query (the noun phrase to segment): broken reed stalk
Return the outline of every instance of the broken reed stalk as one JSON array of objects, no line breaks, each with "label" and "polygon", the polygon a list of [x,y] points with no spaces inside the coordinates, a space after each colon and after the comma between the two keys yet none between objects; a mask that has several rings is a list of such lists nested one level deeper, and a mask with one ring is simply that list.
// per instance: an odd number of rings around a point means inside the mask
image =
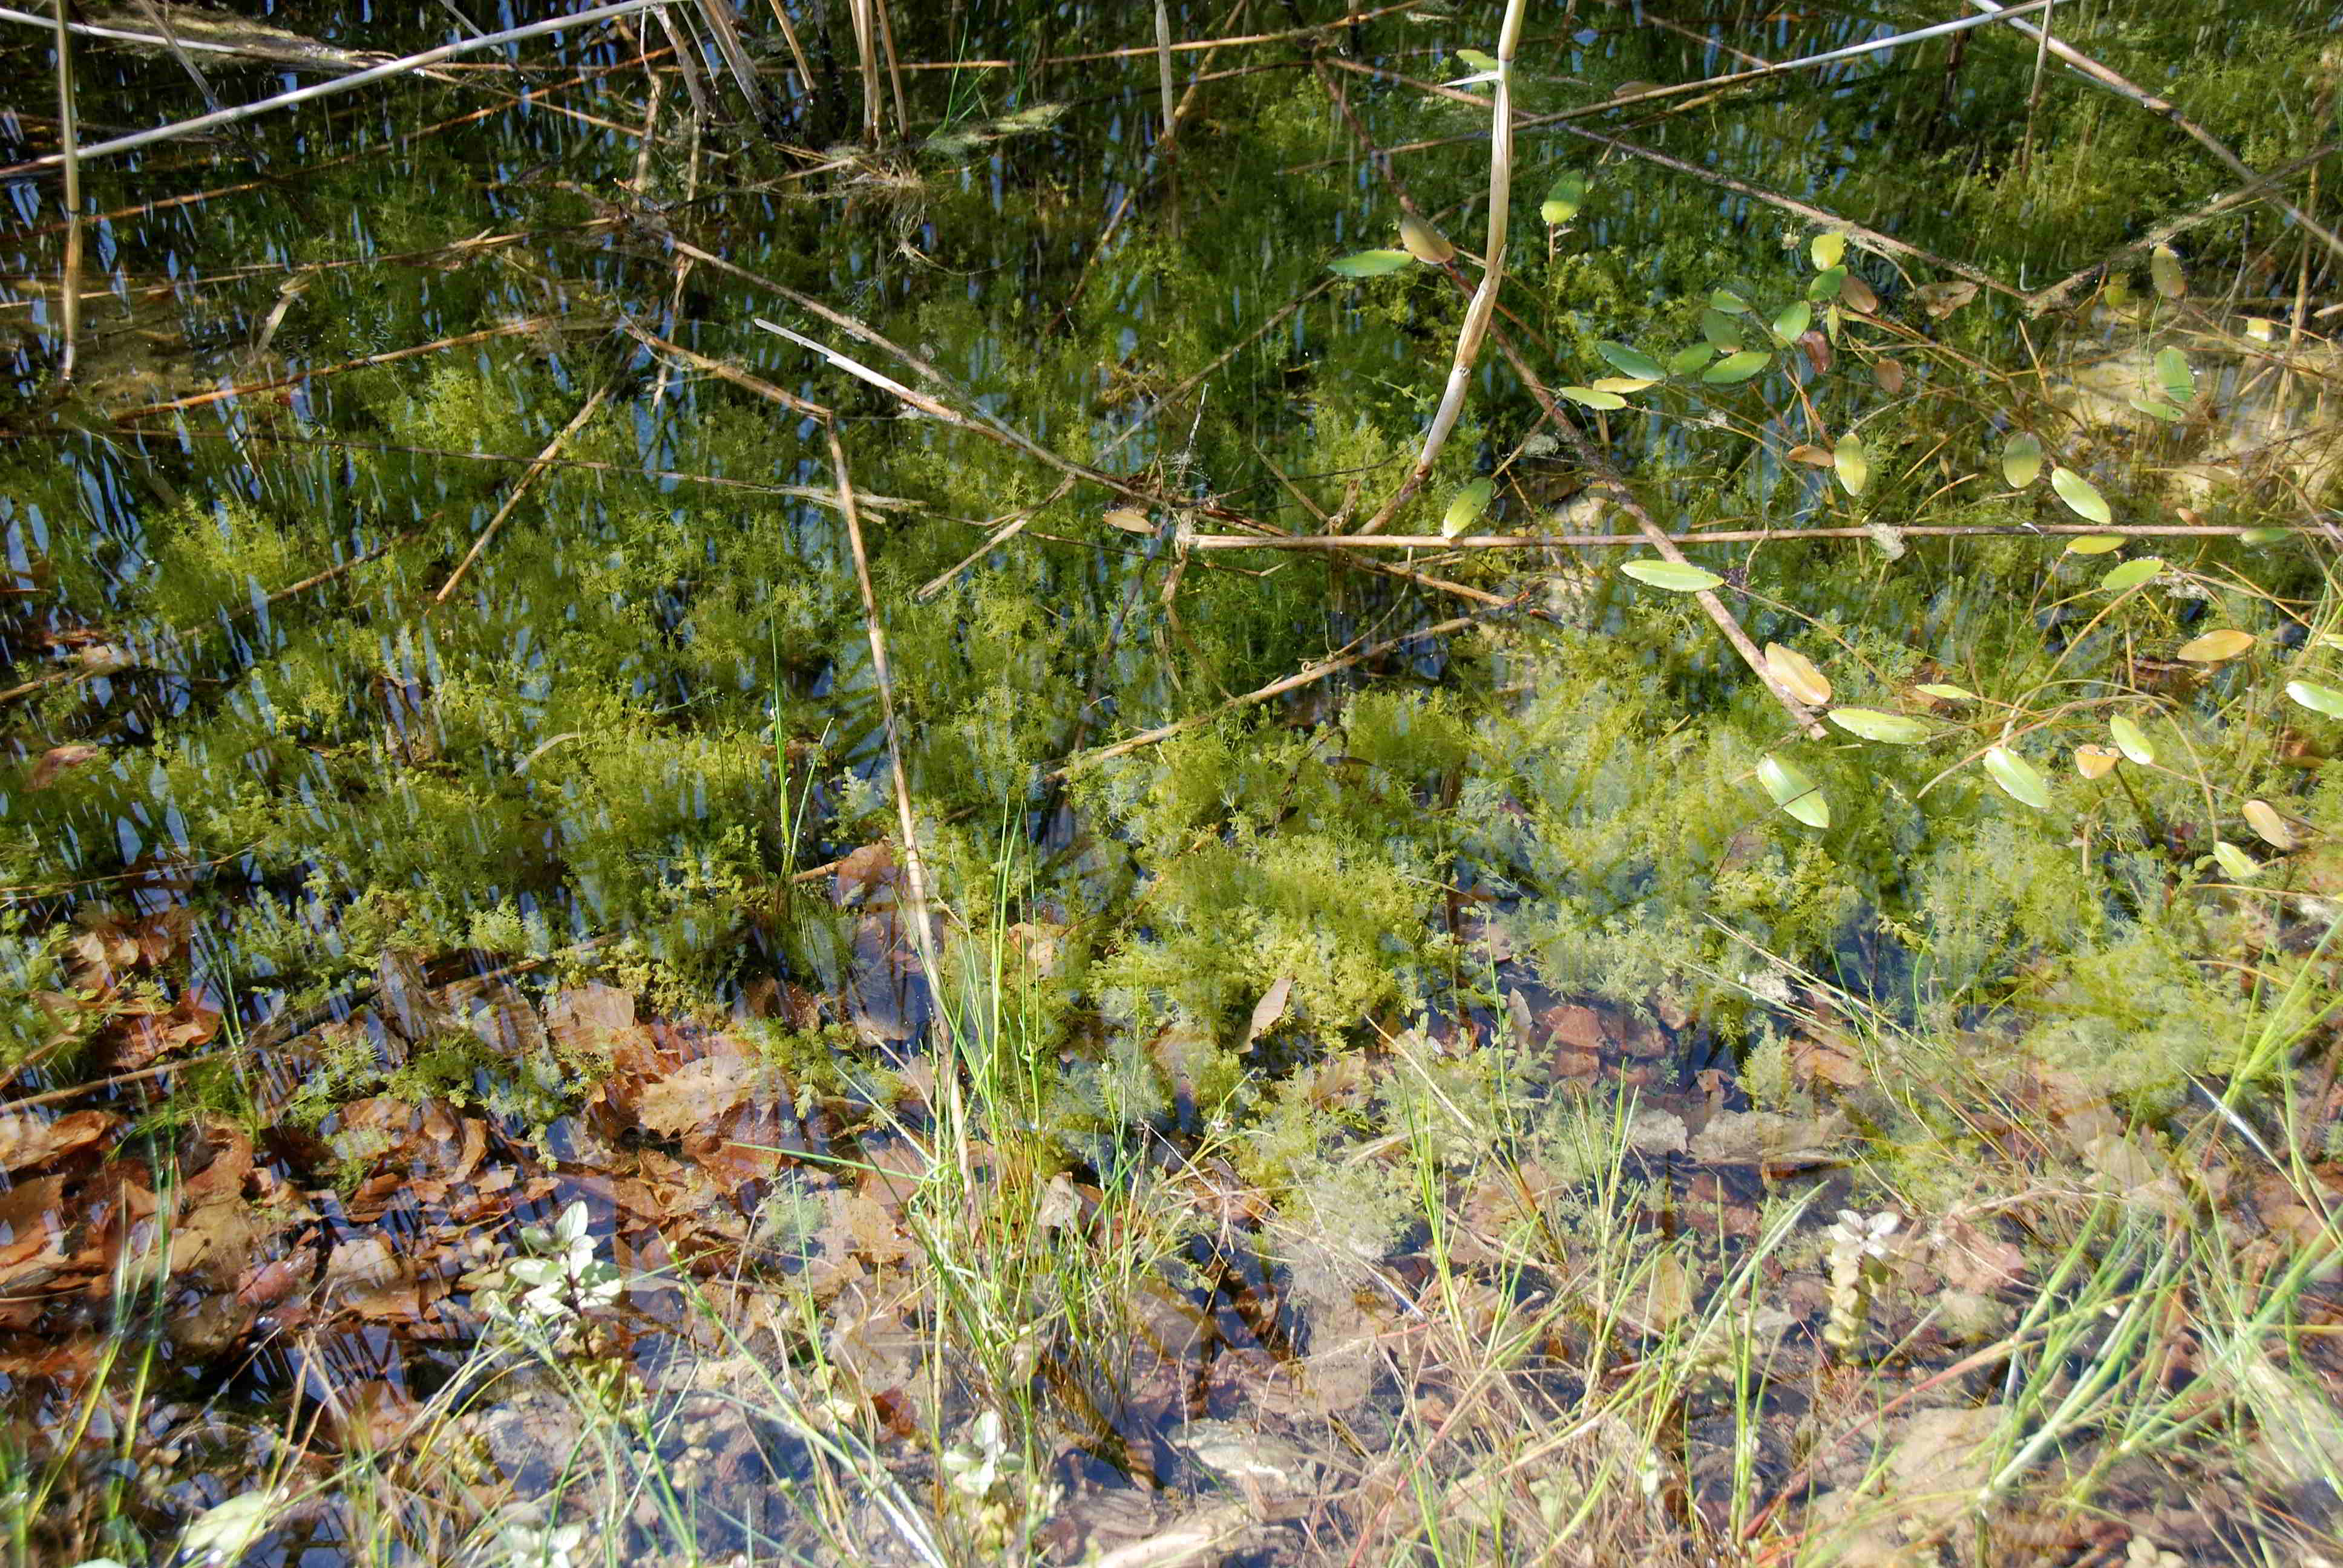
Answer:
[{"label": "broken reed stalk", "polygon": [[1368,535],[1380,531],[1428,477],[1460,416],[1503,281],[1509,220],[1513,138],[1510,73],[1521,30],[1526,0],[1508,0],[1498,39],[1496,76],[1493,95],[1489,203],[1483,276],[1470,301],[1458,337],[1448,382],[1415,465],[1397,490],[1356,532]]},{"label": "broken reed stalk", "polygon": [[277,389],[331,376],[484,341],[569,325],[563,316],[539,316],[404,348],[379,353],[263,382],[238,385],[129,410],[115,417],[117,422],[206,406],[217,402]]},{"label": "broken reed stalk", "polygon": [[1273,699],[1419,639],[1444,636],[1473,625],[1483,617],[1469,613],[1401,634],[1352,652],[1305,665],[1303,668],[1252,691],[1228,699],[1202,713],[1147,730],[1107,746],[1076,753],[1041,777],[1042,783],[1056,783],[1081,769],[1169,739],[1213,721],[1229,713]]},{"label": "broken reed stalk", "polygon": [[[908,913],[913,950],[925,974],[932,1010],[940,1010],[944,978],[935,952],[927,881],[902,752],[884,634],[848,462],[838,435],[835,415],[825,410],[822,427],[839,493],[862,607],[900,832],[904,887]],[[950,1057],[936,1063],[944,1101],[943,1116],[953,1136],[964,1191],[970,1170],[958,1061]],[[943,1042],[948,1049],[952,1036],[946,1030]]]},{"label": "broken reed stalk", "polygon": [[885,57],[898,123],[899,135],[905,142],[910,139],[911,130],[891,25],[891,17],[886,0],[869,0],[874,10],[880,43]]},{"label": "broken reed stalk", "polygon": [[435,608],[447,602],[534,485],[564,447],[625,379],[623,368],[591,395],[563,428],[556,434],[520,477],[465,556],[434,596],[432,603]]},{"label": "broken reed stalk", "polygon": [[[2098,86],[2162,119],[2200,145],[2239,177],[2252,183],[2262,177],[2227,146],[2197,123],[2181,115],[2172,104],[2142,89],[2107,66],[2057,40],[2048,30],[2016,18],[2017,8],[2004,6],[1996,0],[1968,0],[1973,7],[1997,20],[2007,20],[2017,31],[2031,37]],[[2306,233],[2318,237],[2335,256],[2343,256],[2343,237],[2316,221],[2299,207],[2274,192],[2269,198],[2276,206]]]},{"label": "broken reed stalk", "polygon": [[880,105],[874,27],[870,11],[871,0],[849,0],[848,10],[854,36],[862,86],[864,137],[874,146],[880,141]]},{"label": "broken reed stalk", "polygon": [[[469,39],[464,39],[261,100],[82,146],[74,155],[81,160],[106,156],[168,140],[188,136],[415,72],[455,56],[652,10],[663,9],[670,0],[615,0],[608,4]],[[59,153],[26,160],[14,168],[25,171],[63,165],[66,155]]]},{"label": "broken reed stalk", "polygon": [[1172,48],[1172,38],[1167,0],[1155,0],[1154,12],[1160,96],[1162,123],[1157,150],[1163,162],[1166,183],[1167,227],[1171,237],[1176,242],[1181,233],[1177,175],[1173,161],[1178,113],[1175,98]]},{"label": "broken reed stalk", "polygon": [[[1412,549],[1488,551],[1542,550],[1562,548],[1636,548],[1655,542],[1640,532],[1626,534],[1423,535],[1357,536],[1200,534],[1189,536],[1187,548],[1200,551],[1262,549],[1287,552],[1345,552],[1371,549]],[[1897,525],[1891,531],[1902,538],[2117,537],[2146,538],[2239,538],[2266,531],[2265,528],[2238,525],[2142,525],[2049,524],[2046,525]],[[1723,529],[1664,534],[1663,538],[1674,544],[1776,543],[1818,540],[1875,539],[1878,535],[1872,528]],[[2305,528],[2288,530],[2309,534],[2318,530]]]},{"label": "broken reed stalk", "polygon": [[696,39],[690,36],[688,24],[678,20],[670,7],[663,5],[656,11],[657,20],[669,43],[695,117],[704,122],[715,117],[715,106],[701,78],[695,50]]},{"label": "broken reed stalk", "polygon": [[769,136],[779,136],[779,123],[768,93],[749,55],[729,0],[699,0],[699,11],[716,41],[718,48],[749,106],[753,120]]},{"label": "broken reed stalk", "polygon": [[783,0],[768,0],[799,75],[801,94],[809,99],[815,89],[815,82],[807,58]]},{"label": "broken reed stalk", "polygon": [[71,382],[75,370],[80,322],[82,246],[80,167],[69,27],[70,0],[53,0],[55,18],[56,85],[59,105],[66,230],[61,269],[59,327],[61,337],[59,374],[62,380]]}]

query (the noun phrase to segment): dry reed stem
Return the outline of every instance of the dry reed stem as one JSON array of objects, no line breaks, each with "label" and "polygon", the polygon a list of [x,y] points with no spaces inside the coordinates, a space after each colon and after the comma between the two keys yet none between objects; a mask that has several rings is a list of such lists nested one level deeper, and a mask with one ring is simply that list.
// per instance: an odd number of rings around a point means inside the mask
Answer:
[{"label": "dry reed stem", "polygon": [[886,0],[870,0],[875,13],[880,42],[889,73],[892,99],[896,112],[900,136],[908,142],[911,130],[891,25],[891,15]]},{"label": "dry reed stem", "polygon": [[1208,724],[1231,712],[1259,704],[1312,684],[1415,640],[1448,635],[1475,624],[1483,617],[1470,613],[1402,634],[1350,653],[1306,664],[1303,668],[1254,690],[1225,700],[1204,712],[1139,733],[1114,744],[1074,754],[1041,776],[1041,782],[1055,783],[1080,770],[1161,742]]},{"label": "dry reed stem", "polygon": [[562,316],[538,316],[469,333],[349,360],[266,381],[235,386],[133,409],[116,416],[116,422],[201,407],[226,400],[278,389],[331,376],[383,365],[453,347],[568,325]]},{"label": "dry reed stem", "polygon": [[432,606],[445,605],[535,484],[570,439],[587,424],[610,395],[624,382],[623,369],[591,395],[525,470],[460,562],[433,597]]},{"label": "dry reed stem", "polygon": [[770,8],[779,27],[799,75],[801,93],[809,98],[815,90],[815,81],[806,56],[783,0],[769,0]]},{"label": "dry reed stem", "polygon": [[1496,51],[1497,73],[1493,94],[1488,211],[1482,279],[1472,296],[1457,338],[1448,381],[1416,462],[1399,487],[1356,532],[1364,536],[1379,532],[1427,479],[1461,414],[1503,279],[1509,223],[1513,153],[1513,128],[1510,74],[1520,34],[1526,0],[1507,0]]},{"label": "dry reed stem", "polygon": [[[1642,546],[1654,541],[1641,533],[1578,534],[1355,536],[1197,534],[1188,538],[1189,548],[1203,551],[1264,549],[1291,552],[1348,551],[1382,548],[1488,551]],[[2126,538],[2237,538],[2267,530],[2263,527],[2238,525],[2145,524],[2141,525],[2047,524],[2044,525],[1896,525],[1893,532],[1905,538],[2071,537],[2108,536]],[[1836,528],[1709,530],[1664,534],[1665,540],[1677,544],[1759,543],[1875,539],[1875,530],[1865,528]],[[2309,535],[2318,531],[2309,527],[2287,530]]]},{"label": "dry reed stem", "polygon": [[[1170,53],[1178,54],[1229,47],[1251,46],[1314,37],[1420,6],[1421,0],[1400,0],[1393,4],[1351,12],[1325,22],[1273,32],[1202,39],[1172,44]],[[1071,55],[1044,56],[1036,61],[990,59],[905,63],[905,71],[950,71],[1041,68],[1150,56],[1158,53],[1158,46],[1152,44]]]},{"label": "dry reed stem", "polygon": [[[80,147],[76,156],[83,159],[105,156],[164,141],[184,137],[415,72],[457,55],[653,9],[663,10],[669,0],[613,0],[608,4],[476,38],[461,40],[268,98]],[[32,158],[15,167],[25,170],[55,166],[65,161],[64,154]]]},{"label": "dry reed stem", "polygon": [[749,56],[728,0],[699,0],[699,8],[757,124],[769,135],[779,134],[779,120],[767,92]]},{"label": "dry reed stem", "polygon": [[69,383],[75,372],[80,321],[83,230],[81,219],[80,167],[69,27],[70,0],[53,0],[55,24],[55,35],[56,88],[59,101],[66,231],[60,274],[59,327],[61,341],[59,378]]}]

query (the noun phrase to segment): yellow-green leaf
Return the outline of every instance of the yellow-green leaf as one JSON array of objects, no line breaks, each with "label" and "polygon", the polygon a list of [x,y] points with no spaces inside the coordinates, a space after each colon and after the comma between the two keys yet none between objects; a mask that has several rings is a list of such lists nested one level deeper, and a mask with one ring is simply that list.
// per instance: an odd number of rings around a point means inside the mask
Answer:
[{"label": "yellow-green leaf", "polygon": [[1596,349],[1603,358],[1624,375],[1651,382],[1664,378],[1665,372],[1656,360],[1628,345],[1604,339],[1596,344]]},{"label": "yellow-green leaf", "polygon": [[2243,808],[2244,819],[2257,835],[2272,847],[2282,851],[2296,848],[2299,841],[2288,823],[2268,801],[2255,798],[2246,802]]},{"label": "yellow-green leaf", "polygon": [[2158,351],[2155,361],[2160,383],[2167,396],[2176,402],[2185,404],[2195,396],[2195,376],[2185,353],[2177,347],[2167,347]]},{"label": "yellow-green leaf", "polygon": [[1929,739],[1931,732],[1926,725],[1908,717],[1857,708],[1830,709],[1828,718],[1841,728],[1865,739],[1892,744],[1918,744]]},{"label": "yellow-green leaf", "polygon": [[1587,190],[1587,181],[1583,174],[1574,171],[1564,174],[1555,180],[1541,206],[1541,216],[1552,226],[1566,223],[1575,216],[1583,203]]},{"label": "yellow-green leaf", "polygon": [[1493,498],[1494,485],[1492,479],[1481,477],[1461,488],[1445,509],[1441,527],[1443,538],[1453,538],[1463,533],[1484,511]]},{"label": "yellow-green leaf", "polygon": [[2226,873],[2237,880],[2242,881],[2253,879],[2262,869],[2260,864],[2240,849],[2226,840],[2217,840],[2213,848],[2213,858]]},{"label": "yellow-green leaf", "polygon": [[2331,717],[2343,718],[2343,690],[2314,682],[2297,680],[2288,683],[2285,689],[2288,697],[2298,705]]},{"label": "yellow-green leaf", "polygon": [[2177,657],[2186,661],[2208,664],[2224,662],[2242,655],[2255,646],[2256,638],[2253,635],[2235,628],[2225,628],[2206,633],[2187,642],[2175,651]]},{"label": "yellow-green leaf", "polygon": [[2110,719],[2109,727],[2112,737],[2125,757],[2136,764],[2143,767],[2152,765],[2156,759],[2156,752],[2146,736],[2137,723],[2128,717],[2119,715]]},{"label": "yellow-green leaf", "polygon": [[1924,695],[1943,700],[1978,701],[1976,694],[1959,686],[1941,683],[1930,683],[1916,686],[1914,689]]},{"label": "yellow-green leaf", "polygon": [[1591,383],[1593,390],[1624,395],[1640,392],[1655,384],[1653,380],[1629,377],[1609,377],[1597,379]]},{"label": "yellow-green leaf", "polygon": [[2002,463],[2005,478],[2013,489],[2023,489],[2030,486],[2040,471],[2043,449],[2039,439],[2029,432],[2017,431],[2009,437],[2003,449]]},{"label": "yellow-green leaf", "polygon": [[1813,706],[1826,705],[1831,699],[1833,689],[1829,681],[1810,660],[1795,650],[1779,644],[1769,644],[1764,651],[1764,659],[1768,672],[1778,685],[1800,700]]},{"label": "yellow-green leaf", "polygon": [[2004,791],[2021,803],[2040,810],[2049,810],[2051,802],[2046,784],[2039,771],[2024,758],[1998,744],[1985,752],[1984,763],[1988,774]]},{"label": "yellow-green leaf", "polygon": [[1773,321],[1771,330],[1776,338],[1785,344],[1793,342],[1812,326],[1812,306],[1805,301],[1797,301],[1784,309]]},{"label": "yellow-green leaf", "polygon": [[1809,301],[1821,303],[1836,300],[1848,278],[1844,266],[1834,266],[1821,271],[1810,281],[1805,295]]},{"label": "yellow-green leaf", "polygon": [[1812,779],[1794,763],[1785,762],[1769,754],[1760,759],[1756,774],[1770,798],[1786,815],[1817,829],[1827,829],[1830,819],[1828,803]]},{"label": "yellow-green leaf", "polygon": [[1328,264],[1328,270],[1344,277],[1363,278],[1383,276],[1413,265],[1414,259],[1404,249],[1372,249],[1339,258]]},{"label": "yellow-green leaf", "polygon": [[1814,266],[1818,272],[1829,270],[1842,266],[1845,249],[1845,235],[1835,232],[1825,232],[1814,236],[1810,243],[1809,253]]},{"label": "yellow-green leaf", "polygon": [[2086,479],[2065,467],[2054,466],[2051,472],[2051,484],[2057,496],[2069,508],[2087,521],[2105,526],[2112,522],[2112,510],[2099,491]]},{"label": "yellow-green leaf", "polygon": [[1838,478],[1850,495],[1860,496],[1866,486],[1870,471],[1866,454],[1861,439],[1852,430],[1840,437],[1834,449],[1834,463]]},{"label": "yellow-green leaf", "polygon": [[2094,744],[2085,744],[2075,748],[2074,757],[2077,770],[2085,779],[2097,779],[2112,770],[2121,759],[2121,754],[2116,749]]},{"label": "yellow-green leaf", "polygon": [[2148,556],[2127,560],[2111,568],[2101,579],[2101,588],[2107,591],[2119,593],[2128,591],[2151,580],[2164,568],[2165,563],[2160,557]]},{"label": "yellow-green leaf", "polygon": [[2151,251],[2150,261],[2151,281],[2157,292],[2166,299],[2179,299],[2187,295],[2187,284],[2177,254],[2167,245],[2159,244]]},{"label": "yellow-green leaf", "polygon": [[1624,574],[1648,585],[1672,592],[1689,593],[1710,589],[1722,585],[1724,578],[1688,563],[1663,561],[1634,561],[1624,564],[1621,568]]},{"label": "yellow-green leaf", "polygon": [[2066,545],[2066,553],[2085,556],[2093,556],[2109,553],[2121,547],[2124,541],[2121,536],[2108,535],[2087,535],[2071,538]]},{"label": "yellow-green leaf", "polygon": [[1771,362],[1772,355],[1768,350],[1752,349],[1730,355],[1701,373],[1702,382],[1715,385],[1735,384],[1749,379],[1763,371]]},{"label": "yellow-green leaf", "polygon": [[1600,410],[1615,410],[1628,407],[1625,399],[1615,392],[1592,387],[1565,386],[1555,388],[1559,395],[1584,407]]},{"label": "yellow-green leaf", "polygon": [[1415,259],[1428,265],[1443,265],[1456,255],[1454,245],[1430,225],[1412,213],[1403,213],[1398,223],[1403,247]]}]

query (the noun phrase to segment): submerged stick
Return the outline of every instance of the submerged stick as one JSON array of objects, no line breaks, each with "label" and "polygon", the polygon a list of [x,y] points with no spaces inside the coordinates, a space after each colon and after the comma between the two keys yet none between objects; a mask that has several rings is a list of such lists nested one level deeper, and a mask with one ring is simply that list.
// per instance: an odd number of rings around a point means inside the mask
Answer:
[{"label": "submerged stick", "polygon": [[80,318],[80,281],[83,242],[76,117],[71,61],[68,0],[53,0],[55,18],[56,83],[59,104],[66,229],[61,268],[59,326],[61,336],[60,378],[69,383],[74,377]]},{"label": "submerged stick", "polygon": [[[1188,548],[1204,552],[1251,549],[1297,552],[1410,549],[1500,551],[1582,548],[1640,547],[1654,541],[1639,533],[1573,534],[1361,536],[1200,534],[1189,536]],[[2041,525],[1896,525],[1893,532],[1905,538],[2115,537],[2130,538],[2227,538],[2265,532],[2267,528],[2243,525],[2144,524],[2140,525],[2048,524]],[[1874,528],[1831,527],[1812,528],[1725,529],[1664,534],[1665,540],[1677,544],[1751,543],[1875,539]],[[2287,530],[2309,535],[2319,530],[2303,528]]]},{"label": "submerged stick", "polygon": [[263,382],[234,386],[130,410],[115,417],[117,422],[200,407],[256,393],[275,390],[332,375],[384,365],[428,353],[567,324],[562,317],[543,315],[423,344],[360,357]]},{"label": "submerged stick", "polygon": [[1389,499],[1356,532],[1363,535],[1378,533],[1427,479],[1461,414],[1503,281],[1509,220],[1513,153],[1510,73],[1520,34],[1526,0],[1508,0],[1498,41],[1496,78],[1493,84],[1489,200],[1483,276],[1470,301],[1458,336],[1448,382],[1413,468]]},{"label": "submerged stick", "polygon": [[625,373],[622,369],[593,394],[542,450],[522,475],[458,566],[432,598],[433,606],[445,605],[534,485],[566,445],[622,383]]}]

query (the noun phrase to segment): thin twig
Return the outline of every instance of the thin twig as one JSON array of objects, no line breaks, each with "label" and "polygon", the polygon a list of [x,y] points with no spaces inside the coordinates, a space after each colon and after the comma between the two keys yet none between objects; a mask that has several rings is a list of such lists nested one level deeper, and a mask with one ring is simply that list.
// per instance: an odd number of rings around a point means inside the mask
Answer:
[{"label": "thin twig", "polygon": [[70,383],[75,370],[80,319],[83,233],[81,214],[80,166],[69,25],[70,0],[54,0],[55,26],[55,36],[56,87],[59,104],[66,230],[61,268],[59,324],[61,337],[59,378]]},{"label": "thin twig", "polygon": [[346,361],[263,382],[234,386],[126,411],[115,417],[118,422],[200,407],[312,381],[326,377],[387,364],[414,357],[493,339],[571,324],[562,316],[534,317],[469,333]]},{"label": "thin twig", "polygon": [[[1415,549],[1492,551],[1544,550],[1561,548],[1640,547],[1655,541],[1641,533],[1574,534],[1359,536],[1198,534],[1188,537],[1189,548],[1202,551],[1256,549],[1292,552]],[[2239,525],[2144,524],[2140,525],[2047,524],[2040,525],[1896,525],[1898,536],[1949,538],[2002,537],[2235,538],[2267,531],[2265,528]],[[1674,544],[1773,543],[1825,540],[1876,539],[1874,528],[1850,528],[1724,529],[1664,534],[1660,537]],[[2307,527],[2288,530],[2311,537],[2318,530]]]},{"label": "thin twig", "polygon": [[550,463],[626,378],[623,368],[589,397],[560,431],[554,436],[518,480],[469,549],[432,598],[434,607],[447,602]]}]

